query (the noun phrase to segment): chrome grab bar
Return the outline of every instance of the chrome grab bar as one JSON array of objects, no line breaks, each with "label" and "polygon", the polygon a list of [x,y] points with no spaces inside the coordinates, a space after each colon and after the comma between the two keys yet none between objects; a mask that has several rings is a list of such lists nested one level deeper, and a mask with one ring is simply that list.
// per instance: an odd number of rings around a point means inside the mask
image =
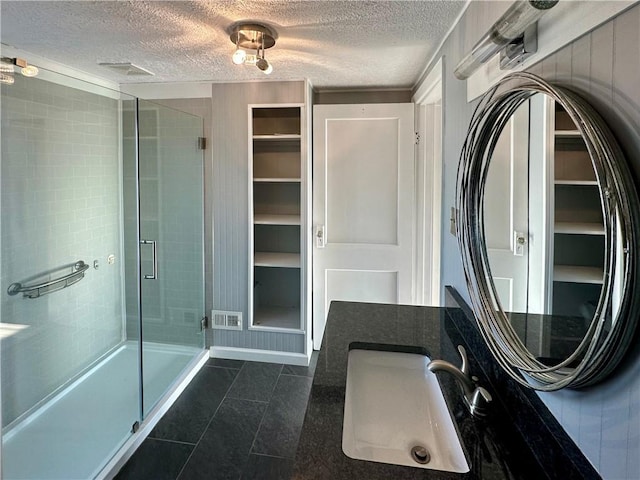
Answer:
[{"label": "chrome grab bar", "polygon": [[36,298],[68,287],[78,282],[83,278],[86,271],[90,266],[81,260],[71,265],[66,265],[54,271],[65,269],[71,266],[72,272],[61,277],[33,285],[23,285],[19,282],[15,282],[8,287],[7,292],[10,296],[16,295],[23,292],[23,297],[28,298]]},{"label": "chrome grab bar", "polygon": [[158,279],[157,271],[158,273],[157,265],[158,267],[157,246],[157,242],[154,240],[141,240],[139,243],[152,246],[153,264],[153,273],[150,275],[144,275],[144,279]]}]

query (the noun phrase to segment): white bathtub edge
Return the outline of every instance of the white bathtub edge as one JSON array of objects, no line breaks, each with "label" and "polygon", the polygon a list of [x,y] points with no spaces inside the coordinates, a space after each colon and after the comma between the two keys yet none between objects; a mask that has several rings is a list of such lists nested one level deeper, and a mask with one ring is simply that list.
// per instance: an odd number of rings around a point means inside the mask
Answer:
[{"label": "white bathtub edge", "polygon": [[127,462],[150,433],[163,416],[169,409],[199,371],[207,362],[209,358],[209,351],[203,350],[201,354],[192,362],[191,367],[175,385],[173,389],[166,393],[149,415],[142,423],[137,433],[131,436],[122,446],[112,458],[98,473],[95,477],[96,480],[111,480]]}]

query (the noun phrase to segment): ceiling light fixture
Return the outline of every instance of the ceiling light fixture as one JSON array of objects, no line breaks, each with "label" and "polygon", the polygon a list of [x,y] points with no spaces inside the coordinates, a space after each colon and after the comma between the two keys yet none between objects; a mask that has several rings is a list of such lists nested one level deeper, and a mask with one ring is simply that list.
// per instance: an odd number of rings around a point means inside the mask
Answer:
[{"label": "ceiling light fixture", "polygon": [[[237,65],[256,65],[264,74],[270,74],[273,70],[273,66],[265,59],[265,50],[274,46],[276,41],[277,35],[274,30],[262,24],[250,23],[240,23],[233,25],[230,29],[230,40],[237,47],[232,56],[233,63]],[[249,53],[247,51],[255,51],[255,54]]]},{"label": "ceiling light fixture", "polygon": [[14,66],[20,67],[20,72],[23,76],[30,77],[34,77],[38,75],[39,69],[35,66],[28,64],[26,60],[20,58],[0,57],[0,83],[7,84],[13,84],[15,81],[13,74],[14,74]]},{"label": "ceiling light fixture", "polygon": [[33,77],[37,76],[39,72],[38,68],[32,65],[25,65],[27,66],[21,68],[21,72],[23,76],[29,77]]}]

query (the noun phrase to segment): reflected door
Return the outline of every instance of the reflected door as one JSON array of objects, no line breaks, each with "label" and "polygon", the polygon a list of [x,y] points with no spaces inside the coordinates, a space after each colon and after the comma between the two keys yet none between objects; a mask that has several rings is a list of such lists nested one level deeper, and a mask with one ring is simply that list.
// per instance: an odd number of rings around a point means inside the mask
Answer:
[{"label": "reflected door", "polygon": [[143,415],[147,415],[195,356],[199,354],[204,346],[204,336],[201,321],[204,316],[203,163],[203,151],[199,147],[199,138],[203,136],[203,122],[201,118],[141,99],[138,106],[139,156],[139,239],[142,342]]},{"label": "reflected door", "polygon": [[373,105],[322,105],[314,107],[314,143],[313,214],[315,233],[313,256],[313,311],[314,349],[320,349],[329,304],[333,300],[390,303],[410,303],[412,292],[412,230],[414,222],[414,145],[413,137],[414,104],[377,104]]},{"label": "reflected door", "polygon": [[490,261],[492,278],[504,311],[512,312],[527,312],[527,302],[529,240],[528,209],[529,115],[528,103],[524,103],[507,123],[496,144],[491,161],[491,167],[487,175],[484,199],[484,228],[487,253]]}]

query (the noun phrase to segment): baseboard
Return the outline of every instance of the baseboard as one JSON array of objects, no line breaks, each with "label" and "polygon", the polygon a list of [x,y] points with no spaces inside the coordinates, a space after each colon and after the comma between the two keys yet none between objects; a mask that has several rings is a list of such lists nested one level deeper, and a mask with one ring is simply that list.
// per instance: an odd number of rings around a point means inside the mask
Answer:
[{"label": "baseboard", "polygon": [[303,353],[299,353],[276,351],[272,351],[253,349],[219,346],[212,346],[210,349],[210,358],[216,358],[253,361],[272,363],[279,363],[292,365],[305,366],[309,366],[310,357]]}]

